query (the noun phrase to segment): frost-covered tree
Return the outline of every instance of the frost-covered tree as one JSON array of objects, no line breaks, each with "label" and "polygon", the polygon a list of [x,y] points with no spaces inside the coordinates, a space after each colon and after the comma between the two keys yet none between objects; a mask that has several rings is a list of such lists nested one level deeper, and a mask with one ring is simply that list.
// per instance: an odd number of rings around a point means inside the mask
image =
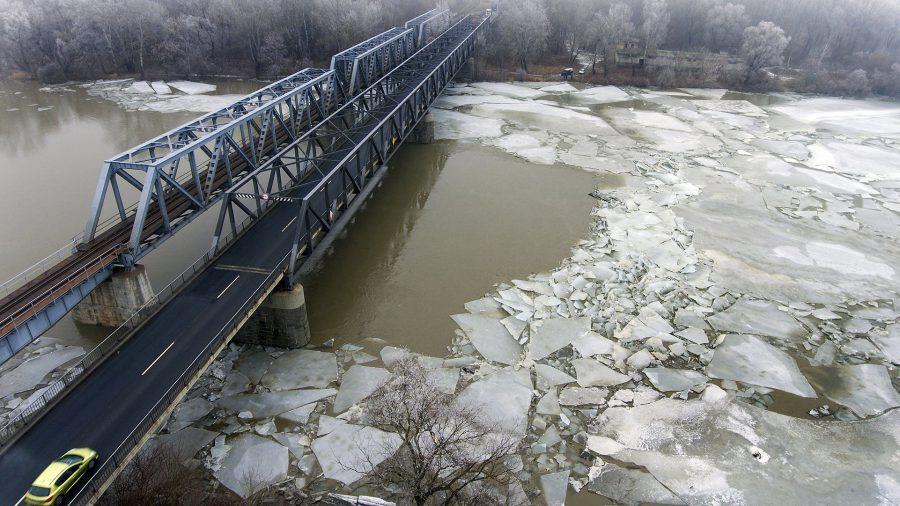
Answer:
[{"label": "frost-covered tree", "polygon": [[743,42],[741,52],[744,58],[745,70],[744,84],[748,84],[766,66],[780,65],[783,61],[784,52],[790,40],[781,28],[768,21],[762,21],[757,26],[747,27],[744,31]]},{"label": "frost-covered tree", "polygon": [[867,72],[862,69],[857,69],[848,74],[845,84],[846,90],[850,95],[860,97],[867,95],[871,92],[871,87]]},{"label": "frost-covered tree", "polygon": [[656,49],[660,42],[666,37],[669,21],[669,15],[667,7],[666,0],[644,0],[643,4],[641,32],[645,52]]},{"label": "frost-covered tree", "polygon": [[739,47],[744,29],[749,23],[749,19],[746,14],[744,5],[728,3],[723,5],[718,5],[712,8],[707,16],[705,40],[708,47],[715,51],[730,51]]},{"label": "frost-covered tree", "polygon": [[593,50],[592,73],[596,73],[596,63],[600,57],[603,62],[604,76],[608,75],[610,64],[614,59],[616,45],[627,40],[631,36],[635,29],[632,19],[632,9],[623,1],[618,1],[611,4],[607,13],[601,11],[596,14],[590,28],[591,32],[590,38]]}]

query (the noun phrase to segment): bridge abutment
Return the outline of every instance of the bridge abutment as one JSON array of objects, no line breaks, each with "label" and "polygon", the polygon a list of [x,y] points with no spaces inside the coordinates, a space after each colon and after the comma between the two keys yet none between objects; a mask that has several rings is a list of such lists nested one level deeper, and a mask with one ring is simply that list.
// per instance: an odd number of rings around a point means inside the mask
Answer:
[{"label": "bridge abutment", "polygon": [[235,341],[245,343],[288,348],[299,348],[308,344],[310,340],[310,331],[306,307],[305,294],[302,286],[298,282],[292,290],[276,291],[271,293],[237,333]]},{"label": "bridge abutment", "polygon": [[408,136],[407,142],[419,144],[432,144],[435,140],[435,127],[432,115],[429,113],[423,117],[419,123]]},{"label": "bridge abutment", "polygon": [[114,271],[108,280],[102,283],[87,295],[84,300],[74,307],[72,311],[74,320],[79,323],[109,327],[116,327],[122,324],[133,314],[147,303],[154,295],[149,277],[143,265],[137,265],[131,269],[122,269]]}]

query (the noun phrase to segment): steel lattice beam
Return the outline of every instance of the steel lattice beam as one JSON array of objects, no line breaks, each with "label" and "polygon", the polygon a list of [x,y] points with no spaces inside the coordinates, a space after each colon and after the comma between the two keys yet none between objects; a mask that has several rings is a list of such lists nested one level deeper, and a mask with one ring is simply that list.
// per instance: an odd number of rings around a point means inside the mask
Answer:
[{"label": "steel lattice beam", "polygon": [[225,195],[212,246],[218,247],[219,238],[228,227],[232,235],[238,233],[237,215],[242,212],[255,221],[274,205],[297,205],[298,216],[291,259],[286,268],[292,278],[297,266],[302,263],[329,232],[340,214],[348,209],[353,199],[366,192],[374,177],[405,139],[474,50],[476,35],[487,19],[464,18],[319,124],[232,187]]},{"label": "steel lattice beam", "polygon": [[[404,28],[393,28],[336,55],[332,62],[332,70],[305,69],[257,91],[224,108],[192,121],[107,160],[101,170],[84,233],[75,239],[86,248],[102,233],[128,226],[131,230],[116,240],[128,244],[128,252],[123,257],[124,264],[132,264],[151,251],[218,201],[225,190],[246,174],[256,169],[270,157],[341,106],[350,98],[393,69],[416,51],[416,31]],[[140,193],[137,202],[128,206],[123,192],[127,189]],[[112,213],[104,211],[104,205],[113,205]],[[110,213],[111,217],[101,223],[101,217]]]}]

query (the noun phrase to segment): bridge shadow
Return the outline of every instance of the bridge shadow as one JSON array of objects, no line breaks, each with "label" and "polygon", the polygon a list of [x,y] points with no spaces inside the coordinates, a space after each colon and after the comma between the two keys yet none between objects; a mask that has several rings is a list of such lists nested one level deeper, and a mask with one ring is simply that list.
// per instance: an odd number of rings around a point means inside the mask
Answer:
[{"label": "bridge shadow", "polygon": [[375,193],[314,272],[304,279],[313,342],[320,343],[334,337],[343,342],[372,336],[425,353],[443,354],[455,327],[449,315],[462,311],[464,302],[477,299],[496,283],[553,268],[569,254],[570,247],[586,233],[592,201],[587,195],[596,181],[592,174],[568,167],[535,165],[490,148],[470,143],[441,142],[430,145],[405,145],[393,160],[382,187]]}]

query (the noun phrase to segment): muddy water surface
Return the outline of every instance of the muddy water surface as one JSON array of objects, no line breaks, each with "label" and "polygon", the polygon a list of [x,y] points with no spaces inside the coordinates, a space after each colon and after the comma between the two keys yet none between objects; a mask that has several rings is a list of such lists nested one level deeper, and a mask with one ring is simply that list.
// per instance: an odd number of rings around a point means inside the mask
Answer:
[{"label": "muddy water surface", "polygon": [[[314,339],[319,342],[335,337],[353,340],[362,337],[378,337],[428,353],[443,354],[455,329],[448,315],[463,311],[462,303],[479,297],[496,283],[554,267],[587,230],[592,199],[587,194],[598,180],[587,172],[560,166],[539,166],[472,143],[442,142],[430,145],[406,145],[390,163],[390,172],[361,213],[306,283]],[[0,214],[0,276],[4,281],[63,245],[83,228],[103,160],[200,115],[187,112],[128,111],[113,102],[88,95],[82,87],[73,84],[65,91],[45,92],[32,82],[0,82]],[[156,290],[162,287],[209,247],[215,212],[209,212],[144,260]],[[86,346],[108,333],[106,329],[77,325],[67,318],[46,334]],[[216,93],[246,94],[263,85],[252,81],[218,81]],[[607,185],[620,184],[612,178]]]},{"label": "muddy water surface", "polygon": [[441,142],[430,145],[405,145],[392,161],[386,179],[320,266],[305,282],[310,322],[315,343],[337,337],[339,341],[353,341],[363,337],[375,337],[428,354],[443,355],[456,327],[448,315],[464,312],[463,304],[486,293],[494,284],[555,267],[568,254],[573,244],[587,233],[593,199],[588,194],[596,183],[614,187],[622,182],[613,176],[601,179],[585,171],[562,166],[539,166],[475,143]]}]

